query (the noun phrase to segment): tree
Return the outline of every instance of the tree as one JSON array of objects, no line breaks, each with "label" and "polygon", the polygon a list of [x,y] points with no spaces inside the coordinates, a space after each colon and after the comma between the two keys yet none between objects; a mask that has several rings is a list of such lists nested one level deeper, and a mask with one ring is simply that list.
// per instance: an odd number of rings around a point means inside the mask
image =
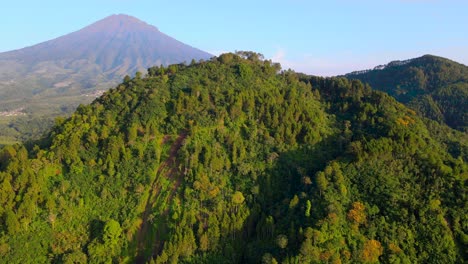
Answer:
[{"label": "tree", "polygon": [[104,228],[103,241],[106,245],[110,245],[112,246],[117,244],[119,240],[122,230],[119,223],[112,219],[105,224]]},{"label": "tree", "polygon": [[311,201],[309,200],[307,200],[306,204],[305,215],[306,217],[310,217],[311,205]]},{"label": "tree", "polygon": [[282,234],[278,235],[276,239],[276,243],[281,249],[285,249],[286,248],[288,244],[288,240],[287,236],[286,236]]},{"label": "tree", "polygon": [[66,254],[64,256],[62,259],[63,263],[66,264],[82,264],[87,263],[87,255],[80,251],[74,251],[74,252]]},{"label": "tree", "polygon": [[327,180],[324,172],[319,172],[316,176],[316,182],[320,192],[320,195],[327,189],[328,185],[328,180]]},{"label": "tree", "polygon": [[112,263],[111,251],[107,248],[101,243],[99,243],[95,238],[87,247],[87,249],[90,263]]},{"label": "tree", "polygon": [[136,124],[130,124],[132,125],[128,126],[128,130],[127,137],[128,141],[131,142],[135,141],[137,137],[137,130],[138,128]]},{"label": "tree", "polygon": [[137,71],[135,75],[135,79],[141,79],[142,75],[142,73],[138,71]]},{"label": "tree", "polygon": [[276,264],[278,263],[276,259],[269,253],[265,253],[262,258],[262,263],[265,264]]},{"label": "tree", "polygon": [[354,202],[352,206],[352,209],[349,211],[347,216],[349,220],[351,220],[354,224],[359,225],[365,223],[366,220],[365,207],[361,202]]},{"label": "tree", "polygon": [[7,229],[8,233],[12,235],[20,231],[21,227],[17,217],[16,214],[12,211],[10,210],[6,212],[5,217],[5,222]]},{"label": "tree", "polygon": [[297,205],[299,203],[299,199],[297,195],[294,195],[293,200],[292,198],[289,204],[289,208],[291,209],[294,209]]},{"label": "tree", "polygon": [[361,253],[361,260],[365,263],[374,263],[378,262],[379,258],[382,254],[383,253],[383,249],[379,241],[375,240],[367,240],[364,244],[364,246]]},{"label": "tree", "polygon": [[209,248],[209,239],[207,234],[205,233],[201,235],[199,239],[199,249],[202,251],[207,251]]},{"label": "tree", "polygon": [[238,206],[242,204],[243,203],[245,199],[243,195],[240,191],[236,191],[233,195],[232,197],[232,201],[235,206],[236,210],[237,213],[237,210]]}]

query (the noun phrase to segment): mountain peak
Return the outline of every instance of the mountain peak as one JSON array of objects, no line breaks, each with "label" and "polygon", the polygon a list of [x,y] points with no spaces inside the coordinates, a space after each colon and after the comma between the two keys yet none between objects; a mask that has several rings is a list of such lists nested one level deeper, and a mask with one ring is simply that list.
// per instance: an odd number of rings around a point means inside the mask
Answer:
[{"label": "mountain peak", "polygon": [[458,130],[462,131],[466,131],[468,127],[468,118],[466,114],[466,107],[468,84],[468,67],[464,65],[446,58],[427,54],[420,57],[401,61],[393,61],[385,65],[377,66],[372,70],[368,70],[351,73],[345,76],[355,79],[358,79],[369,84],[375,89],[381,90],[388,93],[393,96],[399,101],[408,105],[422,115]]},{"label": "mountain peak", "polygon": [[[4,69],[0,76],[0,106],[4,105],[5,99],[24,100],[12,95],[23,94],[38,97],[40,92],[46,98],[51,95],[66,95],[84,93],[89,93],[91,89],[101,89],[110,87],[118,82],[126,75],[131,75],[138,71],[144,72],[147,68],[157,65],[168,65],[176,63],[188,62],[192,60],[209,59],[212,55],[183,43],[161,32],[157,28],[129,15],[121,14],[116,14],[104,18],[84,28],[51,40],[18,50],[0,53],[0,69]],[[22,93],[15,92],[18,86],[24,88]],[[32,93],[33,88],[36,92]]]},{"label": "mountain peak", "polygon": [[108,32],[117,31],[134,31],[132,32],[139,31],[160,31],[157,27],[150,25],[143,21],[142,21],[135,17],[129,15],[123,14],[113,14],[98,21],[84,28],[83,31],[98,32],[104,31]]},{"label": "mountain peak", "polygon": [[125,14],[113,14],[103,19],[112,19],[127,20],[137,21],[142,22],[142,21],[135,17]]},{"label": "mountain peak", "polygon": [[138,19],[138,18],[125,14],[113,14],[100,20],[100,21],[104,21],[109,23],[116,22],[134,24],[138,24],[149,25],[143,21]]}]

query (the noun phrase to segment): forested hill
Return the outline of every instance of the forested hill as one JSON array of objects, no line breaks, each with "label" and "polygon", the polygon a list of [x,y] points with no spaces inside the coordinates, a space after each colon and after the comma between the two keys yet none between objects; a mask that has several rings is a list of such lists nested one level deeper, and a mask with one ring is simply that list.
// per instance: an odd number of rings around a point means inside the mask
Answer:
[{"label": "forested hill", "polygon": [[468,124],[468,67],[462,64],[443,58],[430,55],[426,55],[419,58],[403,61],[395,61],[383,66],[379,66],[372,70],[350,73],[345,76],[352,79],[357,79],[370,84],[373,88],[387,92],[422,115],[459,130],[467,132]]},{"label": "forested hill", "polygon": [[376,91],[358,81],[350,81],[344,78],[319,78],[300,75],[290,71],[280,72],[280,66],[264,60],[258,53],[241,52],[236,54],[225,54],[202,63],[149,68],[147,77],[128,78],[88,106],[80,106],[70,118],[59,121],[45,140],[31,149],[19,145],[7,146],[0,151],[0,262],[9,263],[341,263],[461,263],[467,259],[468,238],[467,193],[467,146],[464,134],[433,122],[425,125],[415,113],[384,93]]},{"label": "forested hill", "polygon": [[116,85],[127,75],[133,76],[136,71],[141,71],[155,65],[165,65],[209,59],[212,55],[183,43],[161,32],[157,28],[131,16],[120,14],[107,17],[75,32],[32,46],[17,50],[0,53],[0,145],[36,139],[49,130],[56,116],[70,116],[79,104],[89,104],[106,90]]}]

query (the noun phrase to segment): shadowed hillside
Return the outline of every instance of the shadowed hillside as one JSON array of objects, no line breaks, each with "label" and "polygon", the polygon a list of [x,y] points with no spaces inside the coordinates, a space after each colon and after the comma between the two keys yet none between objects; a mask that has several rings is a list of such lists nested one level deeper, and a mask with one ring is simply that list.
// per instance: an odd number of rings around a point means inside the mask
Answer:
[{"label": "shadowed hillside", "polygon": [[[417,114],[388,95],[354,79],[310,77],[290,71],[280,71],[280,66],[251,51],[225,54],[201,63],[150,68],[146,77],[139,75],[129,78],[87,106],[80,106],[70,118],[58,122],[43,141],[32,147],[17,145],[0,148],[0,261],[7,263],[356,263],[463,263],[467,256],[468,240],[467,213],[467,144],[465,134],[436,123],[425,124]],[[441,140],[437,131],[445,131]]]},{"label": "shadowed hillside", "polygon": [[468,67],[447,59],[430,55],[426,55],[422,57],[403,61],[394,61],[386,65],[378,66],[375,69],[351,73],[346,75],[349,78],[358,79],[369,84],[375,89],[384,91],[395,97],[399,101],[404,103],[424,116],[459,130],[464,131],[468,128]]}]

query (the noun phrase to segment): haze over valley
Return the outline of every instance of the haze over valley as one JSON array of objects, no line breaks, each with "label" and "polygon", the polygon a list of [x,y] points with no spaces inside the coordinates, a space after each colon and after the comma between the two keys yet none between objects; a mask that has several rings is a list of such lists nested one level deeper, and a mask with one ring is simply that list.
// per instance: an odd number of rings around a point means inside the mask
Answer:
[{"label": "haze over valley", "polygon": [[[146,74],[146,69],[152,66],[182,63],[189,63],[193,60],[209,59],[212,55],[178,41],[161,32],[157,28],[135,18],[127,15],[120,14],[107,17],[73,33],[23,49],[0,53],[0,112],[9,117],[0,121],[0,137],[7,140],[28,139],[21,133],[28,133],[18,122],[25,120],[33,123],[39,118],[50,125],[37,128],[38,132],[45,132],[50,126],[55,117],[72,113],[79,104],[88,104],[105,91],[119,83],[127,75],[132,76],[138,71]],[[19,117],[19,121],[13,117]],[[37,138],[37,132],[33,137]]]},{"label": "haze over valley", "polygon": [[[4,3],[7,12],[0,19],[0,29],[11,20],[3,47],[37,39],[29,27],[52,40],[0,53],[0,263],[307,263],[465,263],[468,259],[468,69],[464,55],[468,42],[465,32],[467,3],[455,1],[329,1],[319,4],[305,1],[239,1],[231,5],[205,1],[187,2],[91,0],[67,3],[53,0],[44,3],[32,2],[25,6],[10,2]],[[108,16],[109,10],[132,11],[142,18],[121,14]],[[66,34],[75,23],[88,23],[97,20],[84,28]],[[162,27],[166,34],[143,20]],[[21,13],[24,21],[14,20]],[[376,64],[369,64],[374,55]],[[51,22],[48,27],[36,27]]]}]

